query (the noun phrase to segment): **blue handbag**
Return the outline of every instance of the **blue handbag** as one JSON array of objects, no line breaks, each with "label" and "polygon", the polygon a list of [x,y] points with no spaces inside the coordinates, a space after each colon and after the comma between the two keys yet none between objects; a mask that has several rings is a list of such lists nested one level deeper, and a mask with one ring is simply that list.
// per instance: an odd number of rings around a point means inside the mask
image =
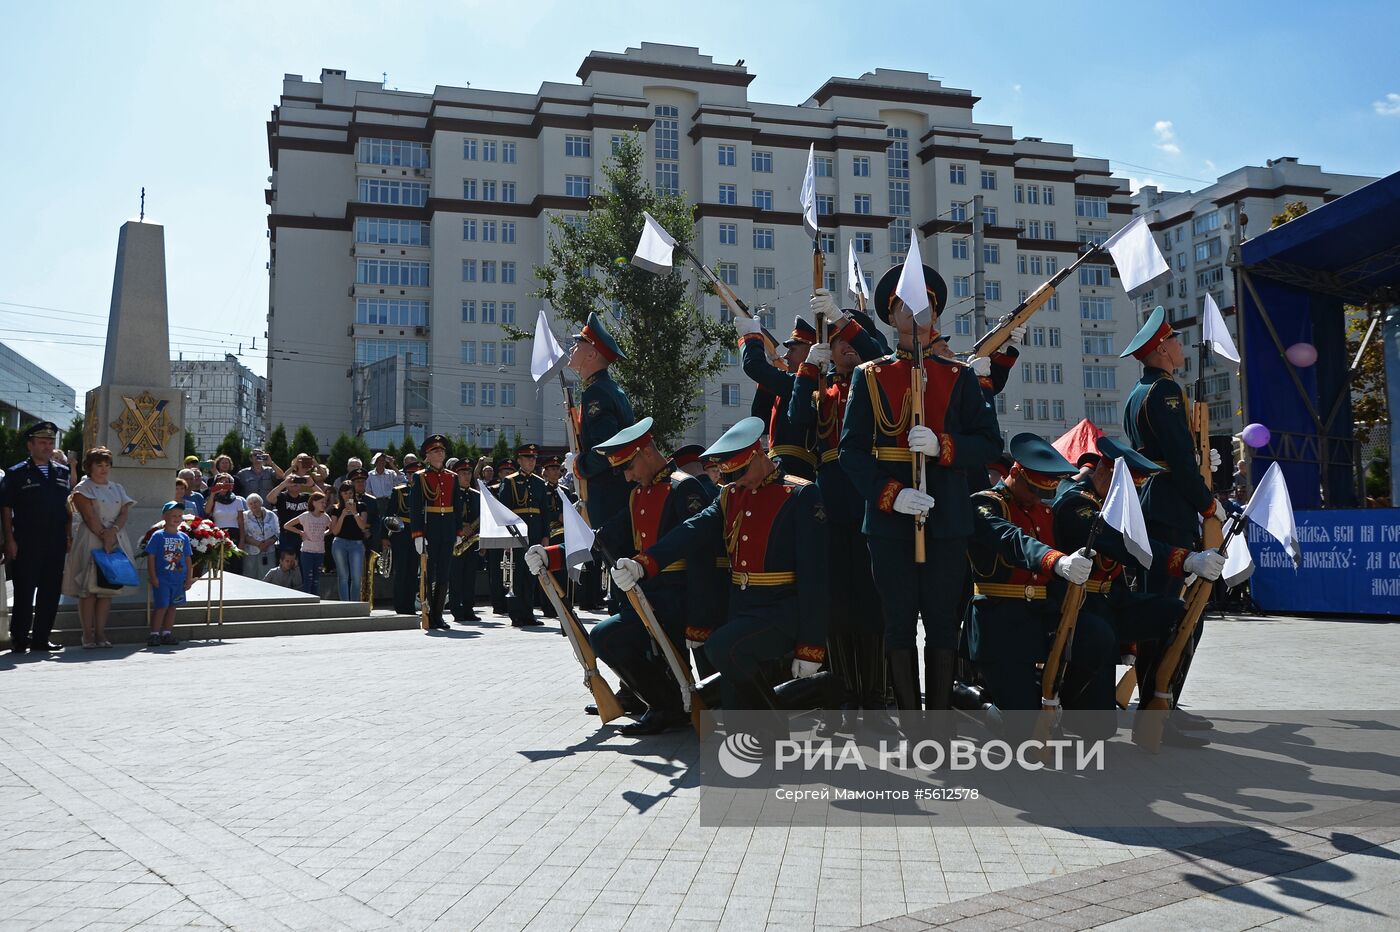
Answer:
[{"label": "blue handbag", "polygon": [[92,549],[99,587],[107,589],[117,589],[127,586],[139,586],[139,579],[135,567],[123,551],[117,550],[110,553],[101,548]]}]

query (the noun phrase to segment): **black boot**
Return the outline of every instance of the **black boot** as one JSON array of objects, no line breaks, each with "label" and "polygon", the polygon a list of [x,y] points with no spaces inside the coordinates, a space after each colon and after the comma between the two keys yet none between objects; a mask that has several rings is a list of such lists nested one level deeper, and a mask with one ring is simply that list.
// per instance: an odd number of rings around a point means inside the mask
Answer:
[{"label": "black boot", "polygon": [[925,678],[925,696],[924,709],[929,710],[948,710],[952,708],[951,704],[956,663],[956,656],[953,650],[925,647],[924,652]]},{"label": "black boot", "polygon": [[643,657],[621,666],[609,663],[635,694],[634,698],[645,705],[647,710],[636,722],[620,726],[619,733],[634,736],[657,734],[686,722],[679,690],[660,658]]},{"label": "black boot", "polygon": [[891,650],[887,653],[891,683],[897,708],[905,711],[922,709],[922,705],[919,681],[919,667],[914,648]]}]

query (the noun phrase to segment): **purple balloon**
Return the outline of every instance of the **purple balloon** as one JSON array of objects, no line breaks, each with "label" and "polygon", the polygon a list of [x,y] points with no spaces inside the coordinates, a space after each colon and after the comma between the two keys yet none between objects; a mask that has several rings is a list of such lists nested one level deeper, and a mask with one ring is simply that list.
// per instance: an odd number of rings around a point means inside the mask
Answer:
[{"label": "purple balloon", "polygon": [[1316,363],[1319,354],[1315,346],[1306,342],[1299,342],[1288,347],[1285,352],[1285,356],[1294,366],[1302,368],[1310,367]]},{"label": "purple balloon", "polygon": [[1241,433],[1241,438],[1245,444],[1256,449],[1264,447],[1270,442],[1271,436],[1270,432],[1265,425],[1258,423],[1252,423],[1244,427]]}]

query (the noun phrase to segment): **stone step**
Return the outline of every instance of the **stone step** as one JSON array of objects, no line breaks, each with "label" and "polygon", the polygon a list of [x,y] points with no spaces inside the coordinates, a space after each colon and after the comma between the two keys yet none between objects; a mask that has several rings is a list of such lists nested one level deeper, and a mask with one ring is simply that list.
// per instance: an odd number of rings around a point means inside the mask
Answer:
[{"label": "stone step", "polygon": [[[223,616],[225,624],[234,621],[270,621],[370,616],[368,603],[358,602],[308,601],[294,602],[243,602],[224,605]],[[108,627],[145,627],[147,618],[144,606],[118,602],[113,605],[108,616]],[[176,624],[204,623],[206,608],[202,599],[176,609]],[[55,620],[55,631],[79,631],[80,627],[76,606],[68,605],[60,608]],[[218,609],[216,604],[209,614],[217,619]]]},{"label": "stone step", "polygon": [[[226,612],[224,625],[212,624],[205,626],[201,612],[197,620],[190,616],[177,615],[174,631],[179,640],[230,640],[243,638],[410,630],[419,628],[418,616],[403,616],[387,613],[288,619],[248,620],[231,620]],[[109,624],[106,630],[107,639],[116,644],[144,644],[149,632],[144,624],[115,626]],[[69,650],[80,650],[81,638],[76,630],[54,638]]]}]

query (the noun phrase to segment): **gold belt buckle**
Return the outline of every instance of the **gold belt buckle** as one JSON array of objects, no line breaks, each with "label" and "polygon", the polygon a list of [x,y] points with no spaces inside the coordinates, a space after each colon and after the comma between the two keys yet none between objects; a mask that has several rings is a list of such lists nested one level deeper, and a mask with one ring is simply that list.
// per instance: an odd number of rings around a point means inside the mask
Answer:
[{"label": "gold belt buckle", "polygon": [[1026,585],[1024,588],[1024,597],[1026,601],[1034,601],[1034,593],[1035,587],[1032,585]]}]

